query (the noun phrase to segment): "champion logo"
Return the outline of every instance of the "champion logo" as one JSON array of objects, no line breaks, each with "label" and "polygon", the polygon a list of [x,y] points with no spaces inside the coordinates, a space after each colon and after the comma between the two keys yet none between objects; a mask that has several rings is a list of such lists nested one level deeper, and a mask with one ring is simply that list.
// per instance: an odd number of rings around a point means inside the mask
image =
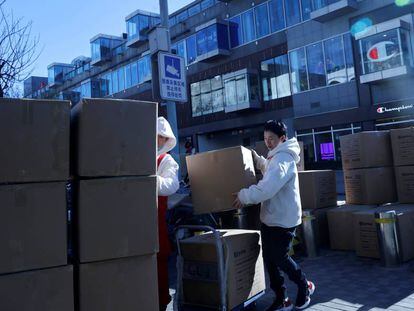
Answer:
[{"label": "champion logo", "polygon": [[382,114],[388,112],[393,112],[395,111],[402,112],[400,111],[414,108],[414,105],[404,105],[400,106],[391,108],[382,107],[378,107],[376,111],[378,112],[376,113]]},{"label": "champion logo", "polygon": [[382,62],[388,60],[392,58],[398,54],[398,49],[395,43],[391,41],[384,41],[377,43],[370,48],[367,53],[367,56],[370,61],[375,62]]}]

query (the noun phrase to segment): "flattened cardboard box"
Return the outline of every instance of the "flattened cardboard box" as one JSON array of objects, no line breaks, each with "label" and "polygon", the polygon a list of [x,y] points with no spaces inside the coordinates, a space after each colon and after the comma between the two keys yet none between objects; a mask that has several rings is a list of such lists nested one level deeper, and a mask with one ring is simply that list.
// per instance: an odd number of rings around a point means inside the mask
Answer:
[{"label": "flattened cardboard box", "polygon": [[[231,310],[263,291],[265,287],[264,269],[260,243],[260,233],[257,231],[241,230],[221,230],[221,234],[225,242],[224,253],[228,257],[227,292],[227,309]],[[212,233],[208,233],[181,241],[181,248],[184,261],[183,290],[185,304],[214,307],[220,306],[220,294],[218,279],[218,274],[217,253],[214,239]]]},{"label": "flattened cardboard box", "polygon": [[350,205],[346,204],[330,210],[327,213],[329,231],[330,241],[330,245],[331,249],[336,250],[355,250],[354,228],[353,215],[355,212],[373,209],[376,206],[372,205]]},{"label": "flattened cardboard box", "polygon": [[414,166],[403,166],[399,167],[395,167],[396,182],[398,197],[398,201],[401,203],[414,203]]},{"label": "flattened cardboard box", "polygon": [[384,167],[380,168],[358,169],[354,170],[344,171],[346,202],[349,204],[383,204],[395,202],[397,201],[397,195],[395,181],[395,176],[393,167]]},{"label": "flattened cardboard box", "polygon": [[387,131],[372,131],[368,132],[363,132],[342,136],[340,138],[341,151],[343,168],[345,170],[364,168],[383,167],[393,165],[393,160],[391,146],[390,133]]},{"label": "flattened cardboard box", "polygon": [[57,182],[55,183],[45,183],[10,185],[4,185],[0,186],[0,269],[0,274],[65,265],[67,261],[67,218],[66,195],[66,182]]},{"label": "flattened cardboard box", "polygon": [[396,166],[414,165],[414,127],[410,127],[408,128],[398,129],[394,129],[390,131],[391,135],[392,149],[393,150],[394,164]]},{"label": "flattened cardboard box", "polygon": [[330,170],[317,170],[313,171],[305,171],[299,172],[299,180],[302,209],[313,209],[336,206],[337,202],[336,181],[336,176],[334,171]]},{"label": "flattened cardboard box", "polygon": [[380,251],[378,235],[375,220],[375,212],[394,210],[397,212],[397,234],[399,241],[400,249],[403,262],[408,261],[414,258],[414,206],[410,205],[390,205],[390,206],[364,211],[357,212],[353,214],[355,234],[356,251],[358,256],[376,258],[380,258]]},{"label": "flattened cardboard box", "polygon": [[[255,143],[255,147],[254,148],[255,150],[259,155],[265,157],[266,159],[269,151],[264,141],[259,141]],[[303,171],[305,170],[304,155],[304,145],[302,141],[298,141],[300,148],[300,161],[301,162],[297,163],[297,167],[298,171]]]},{"label": "flattened cardboard box", "polygon": [[80,176],[91,177],[118,176],[139,176],[154,175],[156,171],[157,103],[129,100],[107,99],[82,99],[82,101],[72,109],[72,126],[73,130],[72,141],[73,173]]},{"label": "flattened cardboard box", "polygon": [[157,210],[157,192],[156,176],[149,177],[123,177],[83,180],[79,182],[76,207],[74,211],[74,217],[77,225],[78,257],[81,262],[91,262],[123,257],[136,256],[154,253],[158,251]]},{"label": "flattened cardboard box", "polygon": [[0,183],[34,182],[43,181],[62,181],[69,179],[69,145],[70,137],[69,133],[70,121],[70,101],[47,100],[7,99],[1,98],[0,103],[0,145],[3,146],[0,155]]},{"label": "flattened cardboard box", "polygon": [[73,266],[65,266],[63,267],[53,268],[0,276],[0,310],[5,311],[74,311],[73,271]]},{"label": "flattened cardboard box", "polygon": [[251,150],[240,146],[202,153],[186,157],[188,170],[192,192],[192,199],[194,207],[194,213],[199,214],[224,211],[232,209],[232,203],[234,200],[233,194],[256,183],[255,170]]},{"label": "flattened cardboard box", "polygon": [[116,310],[123,311],[159,311],[157,272],[157,262],[156,255],[149,255],[147,256],[133,257],[108,261],[84,264],[79,264],[77,291],[78,302],[80,311]]}]

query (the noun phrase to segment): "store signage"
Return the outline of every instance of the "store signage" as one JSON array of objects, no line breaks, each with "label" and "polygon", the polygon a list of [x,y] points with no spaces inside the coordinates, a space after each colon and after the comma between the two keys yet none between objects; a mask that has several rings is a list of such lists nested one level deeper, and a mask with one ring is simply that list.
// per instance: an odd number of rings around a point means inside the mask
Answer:
[{"label": "store signage", "polygon": [[414,108],[414,105],[412,104],[410,105],[402,105],[397,107],[389,108],[382,106],[377,108],[377,113],[381,114],[389,112],[400,112],[405,110],[412,109]]},{"label": "store signage", "polygon": [[182,57],[169,53],[161,52],[158,54],[160,93],[162,99],[180,102],[187,102],[187,94],[186,73],[184,60]]},{"label": "store signage", "polygon": [[394,42],[390,41],[381,41],[383,42],[379,42],[374,45],[368,50],[367,55],[368,59],[373,62],[381,62],[386,61],[392,58],[398,54],[398,48]]}]

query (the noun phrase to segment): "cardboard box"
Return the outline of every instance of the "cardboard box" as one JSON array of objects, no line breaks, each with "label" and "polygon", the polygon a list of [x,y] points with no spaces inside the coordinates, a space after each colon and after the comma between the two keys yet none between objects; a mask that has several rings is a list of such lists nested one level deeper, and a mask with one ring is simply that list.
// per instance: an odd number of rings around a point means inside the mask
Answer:
[{"label": "cardboard box", "polygon": [[391,139],[394,162],[394,166],[414,165],[414,126],[409,128],[397,129],[390,130],[391,135]]},{"label": "cardboard box", "polygon": [[391,205],[385,207],[354,213],[353,216],[354,226],[356,235],[355,236],[356,249],[357,255],[362,257],[379,258],[381,257],[379,243],[376,223],[375,222],[375,212],[394,210],[397,212],[397,231],[402,259],[403,262],[408,261],[414,258],[414,206],[406,205]]},{"label": "cardboard box", "polygon": [[369,132],[363,132],[342,136],[340,138],[340,142],[343,168],[345,170],[365,168],[392,166],[393,164],[393,160],[391,146],[390,133],[387,131],[371,131]]},{"label": "cardboard box", "polygon": [[336,250],[355,250],[354,228],[353,215],[356,212],[368,210],[375,208],[375,205],[350,205],[346,204],[333,209],[330,209],[327,213],[327,217],[329,230],[330,244],[331,249]]},{"label": "cardboard box", "polygon": [[[265,157],[266,159],[269,151],[264,141],[258,141],[260,142],[256,142],[255,145],[254,149],[259,155]],[[300,161],[297,165],[298,171],[303,171],[305,170],[304,155],[304,146],[302,141],[298,141],[300,148],[301,152],[300,153]]]},{"label": "cardboard box", "polygon": [[77,104],[72,111],[72,125],[73,129],[72,142],[74,171],[75,175],[90,177],[115,176],[137,176],[154,175],[156,171],[157,103],[128,100],[104,99],[82,99],[81,103]]},{"label": "cardboard box", "polygon": [[414,166],[403,166],[401,167],[396,167],[395,170],[396,183],[398,196],[398,201],[401,203],[414,203]]},{"label": "cardboard box", "polygon": [[346,200],[348,204],[383,204],[397,201],[397,195],[395,183],[394,169],[391,167],[385,167],[383,168],[378,168],[360,169],[345,171],[344,172]]},{"label": "cardboard box", "polygon": [[66,182],[57,182],[55,183],[45,183],[10,185],[0,185],[0,214],[0,274],[58,266],[67,264],[67,221],[66,198]]},{"label": "cardboard box", "polygon": [[5,311],[74,311],[73,274],[73,266],[65,266],[63,267],[46,269],[15,274],[11,274],[0,276],[0,310]]},{"label": "cardboard box", "polygon": [[[265,290],[265,286],[264,269],[260,243],[260,234],[258,231],[238,230],[222,230],[221,233],[226,245],[224,253],[228,257],[227,274],[227,309],[231,310],[263,291]],[[184,259],[183,288],[184,302],[191,305],[196,305],[217,308],[220,303],[220,296],[219,292],[217,254],[214,237],[212,233],[205,234],[186,239],[181,242],[182,255]]]},{"label": "cardboard box", "polygon": [[336,176],[334,170],[315,170],[313,171],[307,171],[299,172],[299,180],[302,209],[313,209],[336,206],[337,205]]},{"label": "cardboard box", "polygon": [[192,199],[194,206],[194,213],[199,214],[223,211],[232,209],[232,202],[235,200],[233,194],[256,183],[256,179],[254,165],[251,151],[243,147],[240,146],[202,153],[186,157],[192,193]]},{"label": "cardboard box", "polygon": [[34,182],[43,181],[54,181],[67,180],[69,176],[69,137],[70,115],[70,101],[10,99],[0,98],[0,144],[2,148],[0,155],[0,183]]},{"label": "cardboard box", "polygon": [[156,255],[147,255],[149,256],[134,257],[79,265],[79,280],[77,298],[78,296],[79,311],[111,310],[134,311],[138,310],[143,311],[152,311],[159,310],[157,274],[157,264]]},{"label": "cardboard box", "polygon": [[91,262],[123,257],[138,256],[158,252],[157,209],[157,195],[156,176],[151,177],[125,177],[83,180],[79,182],[78,198],[74,216],[77,224],[78,257],[81,262]]}]

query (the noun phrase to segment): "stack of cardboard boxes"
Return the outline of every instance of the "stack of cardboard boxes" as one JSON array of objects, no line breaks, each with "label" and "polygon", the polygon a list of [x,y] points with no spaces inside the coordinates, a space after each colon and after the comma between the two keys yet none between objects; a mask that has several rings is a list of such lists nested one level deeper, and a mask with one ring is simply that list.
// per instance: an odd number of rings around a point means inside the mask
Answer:
[{"label": "stack of cardboard boxes", "polygon": [[0,310],[74,311],[73,280],[73,267],[68,265],[67,252],[67,225],[66,182],[69,177],[69,139],[70,103],[66,101],[45,101],[6,99],[0,99],[0,143],[2,147],[0,154],[0,245]]},{"label": "stack of cardboard boxes", "polygon": [[158,296],[156,252],[158,251],[156,179],[156,153],[157,105],[153,103],[124,100],[84,99],[72,111],[74,176],[76,176],[74,206],[76,274],[76,294],[79,311],[100,310],[138,310],[149,311],[158,310]]},{"label": "stack of cardboard boxes", "polygon": [[[397,233],[402,255],[402,260],[406,261],[414,258],[414,243],[412,243],[414,216],[414,208],[408,205],[394,204],[397,200],[397,193],[396,184],[400,184],[401,193],[410,181],[405,175],[395,177],[393,163],[396,167],[396,173],[404,163],[410,163],[406,156],[412,152],[412,147],[407,147],[405,130],[394,130],[392,136],[392,149],[389,131],[363,132],[341,137],[341,144],[347,204],[332,210],[328,212],[329,231],[332,249],[341,250],[355,250],[358,256],[376,258],[380,258],[379,241],[375,219],[375,213],[385,211],[395,210],[397,214]],[[400,195],[404,203],[409,203],[410,199],[404,200],[404,195]]]}]

